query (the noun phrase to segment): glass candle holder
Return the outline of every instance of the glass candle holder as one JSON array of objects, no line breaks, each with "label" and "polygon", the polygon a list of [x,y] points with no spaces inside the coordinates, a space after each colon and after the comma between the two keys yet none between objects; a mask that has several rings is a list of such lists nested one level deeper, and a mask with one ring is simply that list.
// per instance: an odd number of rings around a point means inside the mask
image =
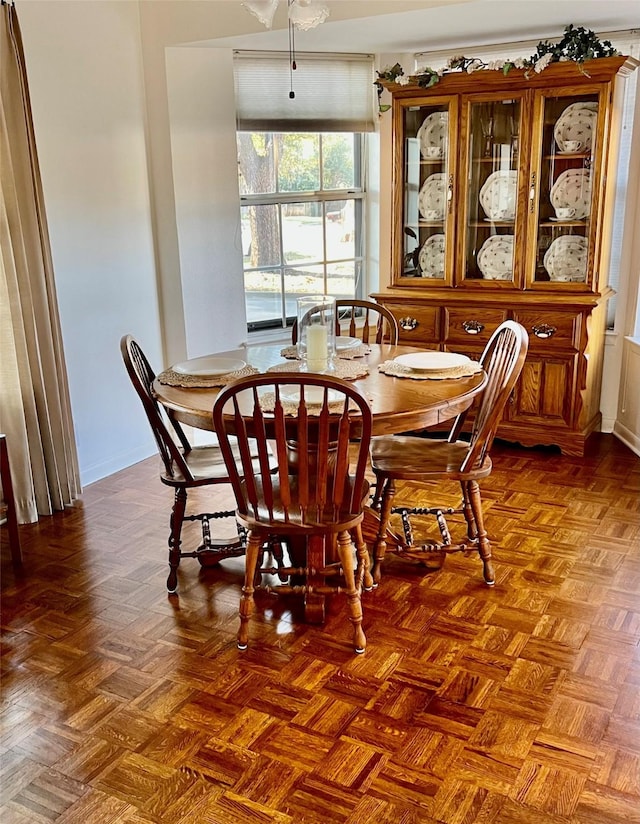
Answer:
[{"label": "glass candle holder", "polygon": [[335,321],[336,315],[335,298],[331,296],[315,295],[311,295],[298,298],[297,305],[297,327],[298,331],[297,350],[298,357],[302,363],[301,370],[311,372],[325,372],[333,368],[333,361],[335,354]]}]

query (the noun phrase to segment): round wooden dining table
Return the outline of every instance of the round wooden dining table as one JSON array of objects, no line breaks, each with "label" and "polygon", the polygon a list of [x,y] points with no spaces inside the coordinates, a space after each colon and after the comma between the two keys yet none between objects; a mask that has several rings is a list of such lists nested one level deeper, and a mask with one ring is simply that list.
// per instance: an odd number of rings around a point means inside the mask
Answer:
[{"label": "round wooden dining table", "polygon": [[[423,429],[446,423],[468,408],[485,385],[486,375],[482,371],[470,377],[440,380],[400,378],[380,373],[377,366],[401,355],[424,351],[415,347],[381,344],[368,344],[370,352],[362,358],[354,359],[354,363],[366,363],[369,373],[353,381],[367,397],[373,413],[373,435],[392,434]],[[156,379],[153,385],[154,395],[172,415],[183,424],[206,430],[213,431],[212,409],[220,387],[204,388],[167,385]],[[263,372],[276,365],[288,363],[280,354],[283,347],[282,343],[266,345],[248,345],[231,351],[216,353],[216,357],[241,360]]]},{"label": "round wooden dining table", "polygon": [[[449,422],[469,407],[478,393],[483,389],[487,379],[484,370],[469,377],[446,379],[415,379],[390,376],[379,371],[378,366],[401,355],[424,351],[415,347],[381,344],[368,344],[369,353],[354,361],[366,364],[367,374],[353,381],[368,399],[373,413],[373,435],[393,434],[428,428]],[[205,430],[213,431],[212,409],[220,387],[202,388],[169,385],[156,378],[153,385],[154,394],[172,416],[183,424]],[[281,354],[283,344],[268,345],[248,345],[232,351],[216,353],[216,357],[243,361],[263,372],[279,364],[284,368],[286,362]],[[325,598],[319,594],[305,598],[305,620],[312,623],[322,623],[325,615]],[[367,507],[363,527],[364,537],[378,535],[378,514]],[[321,557],[311,556],[311,545],[306,554],[306,565],[302,559],[295,564],[317,569],[324,567],[324,549]],[[297,372],[297,361],[291,360],[292,369]],[[188,372],[187,361],[180,368]]]}]

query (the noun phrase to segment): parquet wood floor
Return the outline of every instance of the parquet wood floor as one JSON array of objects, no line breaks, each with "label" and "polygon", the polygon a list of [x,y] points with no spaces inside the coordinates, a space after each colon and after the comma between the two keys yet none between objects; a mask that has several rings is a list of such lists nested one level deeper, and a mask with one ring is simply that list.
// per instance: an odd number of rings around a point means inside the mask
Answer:
[{"label": "parquet wood floor", "polygon": [[391,559],[378,590],[363,596],[366,655],[354,656],[340,598],[331,602],[326,626],[305,626],[297,599],[260,596],[248,651],[240,654],[235,644],[242,559],[227,560],[219,570],[202,570],[194,559],[181,562],[179,598],[166,596],[166,541],[171,492],[160,485],[153,458],[88,487],[75,507],[22,529],[24,570],[14,573],[2,535],[3,718],[0,819],[5,824],[184,824],[434,824],[627,824],[640,821],[640,460],[610,435],[596,436],[585,459],[561,457],[554,451],[495,445],[495,472],[483,486],[488,528],[494,539],[497,586],[485,587],[478,559],[450,556],[440,571],[426,571]]}]

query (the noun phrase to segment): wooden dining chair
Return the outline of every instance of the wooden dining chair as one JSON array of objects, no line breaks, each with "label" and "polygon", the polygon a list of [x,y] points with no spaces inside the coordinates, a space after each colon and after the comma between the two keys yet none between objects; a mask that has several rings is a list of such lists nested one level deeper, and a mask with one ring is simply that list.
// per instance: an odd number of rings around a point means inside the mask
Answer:
[{"label": "wooden dining chair", "polygon": [[[264,588],[278,592],[284,589],[306,596],[346,592],[356,654],[364,652],[366,641],[362,627],[361,588],[371,588],[369,557],[361,528],[365,503],[369,495],[369,485],[365,478],[373,417],[366,398],[356,387],[340,379],[319,374],[275,373],[241,379],[221,390],[213,409],[213,420],[236,499],[236,516],[248,532],[245,575],[240,606],[239,650],[248,648],[248,623],[254,608],[254,591],[266,575],[288,576],[284,584]],[[305,565],[277,569],[262,566],[261,549],[274,534],[287,541],[305,539],[307,549]],[[260,470],[256,475],[250,472],[249,437],[258,443]],[[275,474],[268,473],[267,440],[273,438],[278,468]],[[231,438],[237,438],[241,462],[236,459]],[[351,533],[355,536],[357,565],[354,561]],[[357,434],[358,444],[350,451],[350,440]],[[328,556],[335,545],[338,562]],[[319,559],[318,568],[312,558]]]},{"label": "wooden dining chair", "polygon": [[[177,590],[177,570],[182,557],[197,558],[202,566],[212,566],[227,558],[242,556],[245,551],[245,531],[237,524],[237,538],[227,539],[216,539],[211,536],[210,521],[225,518],[234,518],[234,510],[202,513],[186,515],[187,490],[198,487],[231,483],[219,445],[192,446],[179,422],[167,414],[155,398],[152,389],[155,373],[140,346],[130,334],[121,338],[121,351],[125,366],[135,390],[141,401],[154,435],[161,459],[160,480],[175,491],[173,507],[170,518],[168,591],[174,594]],[[181,551],[181,534],[184,521],[200,521],[202,530],[202,544],[194,551]],[[239,458],[236,448],[233,453]]]},{"label": "wooden dining chair", "polygon": [[[443,553],[477,551],[482,561],[484,581],[491,586],[495,581],[490,541],[485,529],[479,482],[492,472],[490,451],[503,411],[523,367],[528,347],[528,335],[524,327],[513,321],[505,321],[495,330],[479,360],[487,374],[487,383],[475,406],[470,438],[468,442],[459,438],[469,410],[456,417],[447,440],[434,440],[417,436],[384,436],[373,438],[371,448],[371,461],[376,480],[376,487],[372,507],[379,512],[379,528],[374,547],[373,579],[377,584],[381,577],[381,568],[387,549],[403,557],[424,562],[427,553]],[[393,506],[397,481],[431,482],[436,481],[459,481],[462,492],[461,508]],[[435,515],[442,540],[416,543],[411,522],[411,515]],[[467,536],[463,542],[453,545],[445,515],[461,514],[466,522]],[[400,514],[404,536],[396,535],[397,541],[386,546],[391,514]]]},{"label": "wooden dining chair", "polygon": [[[363,343],[387,343],[393,345],[397,345],[399,332],[396,318],[389,309],[373,301],[356,299],[338,299],[336,303],[336,336],[345,335],[361,339]],[[292,326],[292,344],[296,345],[298,337],[297,319]],[[372,334],[372,326],[375,330]]]}]

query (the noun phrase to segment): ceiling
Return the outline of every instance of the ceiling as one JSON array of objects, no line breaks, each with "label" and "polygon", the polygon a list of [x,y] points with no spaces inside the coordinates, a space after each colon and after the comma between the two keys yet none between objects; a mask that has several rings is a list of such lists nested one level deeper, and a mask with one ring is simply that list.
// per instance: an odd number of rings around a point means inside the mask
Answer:
[{"label": "ceiling", "polygon": [[[369,52],[389,54],[443,49],[522,40],[559,39],[568,23],[592,29],[599,33],[640,27],[640,3],[636,0],[518,0],[429,0],[414,3],[400,2],[397,7],[415,6],[414,10],[370,15],[371,11],[388,10],[390,4],[363,1],[359,4],[350,3],[351,8],[360,5],[361,11],[357,18],[339,19],[342,11],[338,0],[328,1],[331,13],[326,23],[309,32],[295,32],[297,51]],[[249,33],[208,41],[211,45],[247,49],[270,50],[286,50],[288,45],[285,0],[281,0],[273,30],[256,31],[255,20],[247,10],[242,10],[254,23],[247,22]]]}]

